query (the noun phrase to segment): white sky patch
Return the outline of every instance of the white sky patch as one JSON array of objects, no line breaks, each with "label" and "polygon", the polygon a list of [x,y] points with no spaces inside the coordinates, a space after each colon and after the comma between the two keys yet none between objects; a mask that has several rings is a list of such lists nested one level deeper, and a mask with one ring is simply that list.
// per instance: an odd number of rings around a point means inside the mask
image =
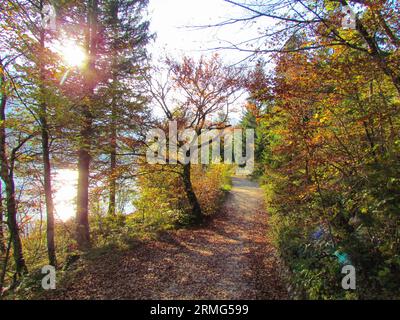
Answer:
[{"label": "white sky patch", "polygon": [[78,174],[77,170],[71,169],[61,169],[56,172],[54,180],[54,186],[55,190],[54,199],[54,203],[56,212],[55,216],[57,220],[66,221],[75,216],[76,207],[75,203],[77,194],[77,184]]},{"label": "white sky patch", "polygon": [[[212,51],[213,48],[231,46],[228,42],[237,44],[246,40],[254,38],[259,35],[261,24],[268,26],[265,19],[260,20],[258,19],[251,23],[243,24],[232,24],[222,27],[215,27],[195,29],[194,26],[200,26],[213,25],[234,18],[243,17],[249,14],[245,10],[227,3],[222,0],[150,0],[149,4],[150,28],[153,33],[156,33],[156,40],[149,48],[153,58],[153,62],[156,63],[167,55],[178,59],[186,55],[194,58],[198,58],[202,55],[208,56],[216,52],[220,55],[225,64],[231,65],[236,64],[249,56],[250,52],[241,52],[237,50],[222,50]],[[235,103],[235,109],[240,111],[231,114],[231,120],[235,122],[240,118],[241,110],[247,96],[245,95]],[[155,113],[161,116],[161,112],[155,106]]]},{"label": "white sky patch", "polygon": [[[166,53],[170,55],[177,56],[187,55],[195,57],[204,54],[212,54],[209,50],[217,47],[230,45],[226,42],[238,43],[249,39],[258,35],[260,24],[258,20],[245,25],[241,24],[231,24],[227,26],[197,29],[192,28],[192,26],[199,26],[212,25],[233,18],[242,17],[249,14],[244,9],[234,6],[222,0],[150,0],[149,7],[149,12],[151,21],[150,29],[158,35],[155,43],[151,49],[154,58],[163,57]],[[250,54],[233,50],[219,50],[218,52],[228,64],[233,64],[239,62]]]}]

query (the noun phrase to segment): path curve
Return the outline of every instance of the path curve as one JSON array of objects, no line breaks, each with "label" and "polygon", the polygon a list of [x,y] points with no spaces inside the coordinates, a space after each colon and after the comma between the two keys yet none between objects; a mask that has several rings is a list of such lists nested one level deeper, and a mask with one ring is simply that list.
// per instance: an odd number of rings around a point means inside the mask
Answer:
[{"label": "path curve", "polygon": [[242,177],[234,177],[232,189],[226,201],[222,212],[218,215],[205,227],[194,229],[184,229],[164,234],[157,241],[141,242],[131,249],[121,253],[107,254],[90,261],[86,261],[74,281],[55,292],[53,298],[60,299],[287,299],[287,293],[279,275],[280,266],[274,249],[268,239],[267,215],[263,209],[263,193],[256,183]]}]

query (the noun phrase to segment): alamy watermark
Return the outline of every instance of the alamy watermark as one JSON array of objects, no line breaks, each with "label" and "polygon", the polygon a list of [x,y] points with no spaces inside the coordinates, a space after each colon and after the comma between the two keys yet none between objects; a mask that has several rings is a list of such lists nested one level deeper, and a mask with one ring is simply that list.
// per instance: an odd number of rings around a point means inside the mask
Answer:
[{"label": "alamy watermark", "polygon": [[188,129],[178,132],[176,121],[169,121],[168,137],[164,130],[156,128],[150,130],[146,138],[146,142],[149,146],[146,155],[147,162],[151,164],[186,164],[190,163],[195,164],[218,164],[220,163],[237,165],[236,174],[251,174],[254,169],[254,129],[237,129],[235,128],[203,130],[199,134],[193,129]]},{"label": "alamy watermark", "polygon": [[356,288],[356,270],[354,266],[352,265],[345,265],[344,267],[343,265],[341,272],[342,274],[346,274],[342,279],[341,285],[344,290],[355,290]]},{"label": "alamy watermark", "polygon": [[56,270],[54,266],[48,265],[46,265],[42,267],[41,272],[43,274],[47,274],[42,278],[41,285],[44,290],[55,290],[56,288]]}]

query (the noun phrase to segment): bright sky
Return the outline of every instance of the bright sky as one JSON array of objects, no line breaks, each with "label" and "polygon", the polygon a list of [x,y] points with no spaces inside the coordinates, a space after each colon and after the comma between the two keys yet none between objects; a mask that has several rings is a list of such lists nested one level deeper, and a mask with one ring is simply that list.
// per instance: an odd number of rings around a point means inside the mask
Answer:
[{"label": "bright sky", "polygon": [[[178,57],[184,54],[196,57],[202,54],[209,54],[212,52],[205,50],[228,44],[223,41],[239,42],[250,38],[257,35],[257,24],[253,24],[244,26],[234,25],[227,26],[193,30],[190,26],[200,26],[209,25],[224,21],[234,17],[243,17],[247,12],[222,0],[150,0],[149,7],[149,13],[151,21],[151,30],[157,34],[156,42],[153,46],[151,51],[155,59],[163,55],[164,51]],[[237,63],[248,55],[248,53],[242,53],[235,50],[223,50],[219,52],[226,62],[229,64]]]},{"label": "bright sky", "polygon": [[76,198],[77,188],[76,186],[78,177],[78,172],[73,169],[61,169],[57,171],[56,176],[54,180],[54,187],[56,191],[54,196],[54,200],[56,212],[56,219],[59,220],[65,221],[74,216],[76,209],[74,202]]},{"label": "bright sky", "polygon": [[[230,24],[223,27],[193,28],[196,26],[202,26],[213,25],[234,18],[242,18],[250,14],[246,10],[230,4],[222,0],[149,0],[149,10],[150,28],[152,32],[156,34],[156,40],[150,47],[150,51],[153,57],[153,62],[156,63],[167,55],[178,59],[185,55],[197,58],[203,55],[210,55],[215,52],[212,48],[231,46],[226,42],[237,43],[251,39],[259,35],[260,30],[267,28],[270,23],[265,19],[258,19],[246,24]],[[239,63],[250,55],[248,52],[241,52],[237,50],[217,50],[218,53],[226,64],[231,65]],[[244,95],[236,103],[235,109],[239,111],[244,104],[246,96]],[[231,121],[237,121],[241,115],[241,111],[231,114]],[[154,110],[155,114],[162,113],[156,105]]]}]

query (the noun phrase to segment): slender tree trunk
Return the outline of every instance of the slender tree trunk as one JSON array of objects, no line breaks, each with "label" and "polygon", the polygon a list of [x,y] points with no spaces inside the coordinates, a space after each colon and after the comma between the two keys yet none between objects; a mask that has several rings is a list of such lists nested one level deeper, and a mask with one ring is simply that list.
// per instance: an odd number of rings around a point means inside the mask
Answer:
[{"label": "slender tree trunk", "polygon": [[[363,38],[367,44],[370,50],[370,55],[376,62],[381,69],[387,76],[391,78],[392,82],[400,95],[400,75],[397,67],[393,69],[385,56],[385,55],[380,49],[374,36],[373,37],[370,33],[360,20],[357,17],[356,22],[356,28]],[[348,5],[348,0],[339,0],[344,6]],[[388,35],[390,39],[391,37],[390,32]]]},{"label": "slender tree trunk", "polygon": [[200,224],[203,220],[203,214],[195,192],[194,192],[191,180],[191,167],[190,163],[188,164],[183,165],[183,171],[182,176],[186,195],[188,200],[191,207],[191,223],[196,224]]},{"label": "slender tree trunk", "polygon": [[90,235],[88,214],[89,182],[90,155],[87,149],[81,148],[78,152],[78,168],[79,176],[78,174],[77,207],[77,216],[76,218],[77,228],[76,232],[77,242],[80,249],[85,250],[90,247]]},{"label": "slender tree trunk", "polygon": [[[116,215],[116,198],[117,182],[116,183],[117,174],[117,111],[116,100],[113,96],[112,101],[111,128],[110,149],[110,164],[109,187],[109,202],[108,215]],[[120,5],[118,0],[114,0],[111,7],[110,11],[110,15],[112,20],[112,26],[114,34],[117,38],[118,34],[118,17],[119,5]],[[114,55],[112,65],[113,63],[113,68],[117,68],[117,61],[118,57]],[[117,80],[117,76],[113,69],[113,83],[112,81],[113,88]],[[118,51],[118,41],[115,41],[112,45],[113,50]]]},{"label": "slender tree trunk", "polygon": [[0,254],[5,254],[6,248],[5,244],[4,229],[3,230],[4,224],[3,203],[2,190],[2,183],[0,180]]},{"label": "slender tree trunk", "polygon": [[49,143],[49,139],[47,123],[46,118],[41,119],[42,127],[41,131],[42,135],[42,151],[43,155],[44,175],[44,186],[46,207],[47,221],[47,246],[48,252],[49,264],[56,267],[57,265],[55,245],[54,217],[54,206],[52,194],[51,171],[50,158]]},{"label": "slender tree trunk", "polygon": [[[4,239],[4,231],[3,227],[4,221],[4,209],[3,205],[2,188],[2,181],[0,181],[0,252],[3,253],[5,252]],[[5,107],[6,100],[5,93],[3,89],[4,77],[1,73],[0,75],[0,100],[1,114],[3,115]],[[0,142],[2,145],[0,147],[3,151],[3,144],[4,142],[4,150],[5,148],[5,138],[3,142],[3,134],[2,132],[1,134],[1,138]],[[0,60],[0,67],[4,67],[3,66]],[[1,126],[0,129],[3,132],[3,130]],[[0,161],[2,161],[2,158],[0,158]],[[2,125],[0,122],[0,126]],[[0,170],[2,169],[0,166]],[[1,174],[0,177],[2,177]],[[0,173],[2,172],[1,170]]]},{"label": "slender tree trunk", "polygon": [[19,234],[19,229],[17,219],[17,209],[15,195],[15,186],[14,182],[13,169],[10,167],[6,152],[6,132],[4,122],[6,119],[5,112],[7,97],[4,91],[4,75],[1,75],[0,84],[1,91],[0,112],[0,175],[6,187],[6,200],[7,220],[7,224],[13,246],[13,252],[16,268],[17,277],[28,272],[23,255],[22,243]]},{"label": "slender tree trunk", "polygon": [[2,268],[0,278],[0,298],[3,291],[4,284],[5,278],[6,273],[9,259],[11,246],[11,238],[10,238],[7,245],[5,253],[4,261],[2,263]]},{"label": "slender tree trunk", "polygon": [[92,128],[92,117],[89,108],[86,104],[84,107],[84,121],[82,129],[80,133],[81,141],[81,145],[78,151],[78,177],[77,200],[76,233],[76,238],[78,246],[81,250],[86,250],[90,248],[89,208],[89,184],[90,164],[91,160],[90,151]]},{"label": "slender tree trunk", "polygon": [[358,24],[358,29],[361,34],[369,46],[371,52],[370,54],[384,73],[391,78],[393,84],[397,90],[400,95],[400,78],[399,71],[390,67],[390,65],[387,60],[383,53],[381,53],[378,46],[375,41],[373,37],[369,35],[368,31],[360,24]]},{"label": "slender tree trunk", "polygon": [[[90,154],[90,148],[92,144],[92,116],[90,103],[86,103],[82,106],[83,124],[80,134],[80,147],[78,151],[78,189],[77,194],[76,239],[80,249],[85,250],[90,247],[89,212],[89,178],[91,157]],[[91,103],[93,101],[93,97],[95,85],[95,62],[97,50],[97,22],[98,0],[88,0],[87,23],[85,38],[86,47],[89,61],[84,77],[86,96]]]},{"label": "slender tree trunk", "polygon": [[18,277],[28,272],[24,258],[22,244],[21,239],[19,233],[19,229],[17,219],[17,209],[15,195],[15,187],[13,173],[11,172],[7,180],[6,185],[7,201],[7,225],[9,230],[13,245],[13,254],[16,267],[16,273]]},{"label": "slender tree trunk", "polygon": [[110,155],[110,166],[109,189],[110,187],[109,194],[109,202],[108,215],[116,215],[116,178],[117,162],[117,158],[116,154],[117,150],[116,141],[117,137],[116,124],[115,122],[116,112],[114,104],[113,107],[111,129],[111,139],[110,146],[111,150]]},{"label": "slender tree trunk", "polygon": [[[52,188],[51,177],[51,169],[49,143],[49,129],[47,119],[47,105],[45,99],[44,81],[45,81],[44,55],[45,43],[45,31],[42,29],[40,33],[40,55],[39,59],[40,77],[41,82],[40,85],[41,100],[40,107],[40,117],[42,145],[43,167],[44,185],[47,220],[47,244],[49,264],[56,267],[57,265],[55,245],[54,218],[54,208]],[[40,1],[41,11],[43,7],[43,1]]]},{"label": "slender tree trunk", "polygon": [[44,118],[42,121],[42,150],[43,154],[44,176],[44,186],[46,206],[47,220],[47,244],[49,263],[53,266],[57,266],[55,246],[54,217],[54,205],[52,195],[51,172],[50,158],[49,145],[49,139],[46,119]]}]

